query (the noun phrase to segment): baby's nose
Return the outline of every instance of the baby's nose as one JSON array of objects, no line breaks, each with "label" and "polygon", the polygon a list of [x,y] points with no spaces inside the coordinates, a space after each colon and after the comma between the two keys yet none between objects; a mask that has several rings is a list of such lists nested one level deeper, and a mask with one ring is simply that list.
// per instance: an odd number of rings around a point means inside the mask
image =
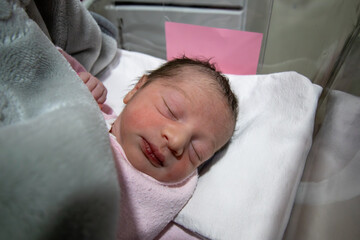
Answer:
[{"label": "baby's nose", "polygon": [[171,151],[176,157],[180,157],[185,151],[188,145],[191,138],[191,134],[189,130],[184,127],[176,126],[170,126],[163,129],[163,137],[167,139],[167,141],[168,147]]}]

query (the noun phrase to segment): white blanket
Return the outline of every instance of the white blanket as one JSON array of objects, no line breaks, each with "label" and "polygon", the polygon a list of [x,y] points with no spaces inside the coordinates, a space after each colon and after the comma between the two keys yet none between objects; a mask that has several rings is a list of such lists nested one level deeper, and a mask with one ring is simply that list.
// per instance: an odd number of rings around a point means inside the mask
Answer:
[{"label": "white blanket", "polygon": [[211,239],[281,239],[288,221],[298,185],[302,174],[306,158],[311,145],[314,120],[318,97],[321,89],[312,83],[306,78],[294,72],[285,72],[271,75],[241,76],[230,76],[231,82],[239,98],[240,106],[239,119],[237,123],[237,131],[232,142],[227,149],[216,156],[212,165],[208,167],[199,179],[198,186],[192,198],[174,221],[196,233]]}]

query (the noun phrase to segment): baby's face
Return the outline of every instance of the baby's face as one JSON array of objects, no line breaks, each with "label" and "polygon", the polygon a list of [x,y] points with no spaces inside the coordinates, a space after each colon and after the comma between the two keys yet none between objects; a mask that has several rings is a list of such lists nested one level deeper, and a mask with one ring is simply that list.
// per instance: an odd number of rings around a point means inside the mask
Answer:
[{"label": "baby's face", "polygon": [[190,73],[194,70],[189,70],[181,76],[184,80],[177,79],[169,80],[157,79],[144,87],[129,93],[124,101],[127,105],[114,124],[113,133],[124,150],[129,162],[138,170],[162,182],[177,182],[187,177],[201,164],[207,160],[229,140],[232,135],[235,124],[225,99],[215,90],[202,85],[205,81],[200,79],[206,77],[201,73]]}]

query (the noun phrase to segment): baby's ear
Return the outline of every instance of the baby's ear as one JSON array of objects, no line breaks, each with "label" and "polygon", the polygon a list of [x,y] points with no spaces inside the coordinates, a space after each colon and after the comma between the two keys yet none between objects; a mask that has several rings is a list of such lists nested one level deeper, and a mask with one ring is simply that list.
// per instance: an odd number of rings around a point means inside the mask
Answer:
[{"label": "baby's ear", "polygon": [[133,89],[129,91],[126,95],[123,100],[124,104],[127,104],[138,90],[147,82],[148,78],[148,76],[147,75],[143,75],[136,84]]}]

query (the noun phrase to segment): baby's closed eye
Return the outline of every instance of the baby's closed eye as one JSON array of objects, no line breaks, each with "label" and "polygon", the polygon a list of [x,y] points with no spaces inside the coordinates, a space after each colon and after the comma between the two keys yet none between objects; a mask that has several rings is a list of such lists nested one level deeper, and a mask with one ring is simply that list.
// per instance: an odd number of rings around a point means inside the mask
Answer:
[{"label": "baby's closed eye", "polygon": [[202,160],[202,158],[199,151],[197,150],[195,144],[191,142],[189,146],[189,157],[191,161],[192,161],[194,165],[199,165],[199,162],[203,161]]},{"label": "baby's closed eye", "polygon": [[164,112],[166,113],[164,115],[169,118],[174,120],[178,120],[177,116],[175,112],[171,106],[169,106],[168,102],[163,98],[162,98],[165,110]]}]

